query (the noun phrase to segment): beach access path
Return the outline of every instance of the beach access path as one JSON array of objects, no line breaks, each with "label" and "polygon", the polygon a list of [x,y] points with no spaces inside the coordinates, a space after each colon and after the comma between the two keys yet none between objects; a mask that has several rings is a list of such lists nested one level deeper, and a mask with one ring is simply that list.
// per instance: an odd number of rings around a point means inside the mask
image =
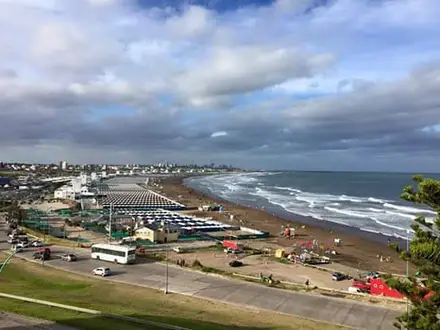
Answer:
[{"label": "beach access path", "polygon": [[[175,267],[170,265],[168,269],[168,287],[171,292],[243,306],[250,308],[261,309],[284,313],[305,318],[348,326],[359,329],[378,330],[391,329],[394,321],[399,312],[391,309],[369,305],[364,303],[335,298],[313,295],[271,288],[256,284],[214,276]],[[90,259],[89,250],[52,246],[53,260],[43,262],[45,267],[53,267],[78,274],[90,276],[92,269],[101,266],[109,266],[115,274],[102,280],[117,282],[163,290],[165,286],[166,276],[166,265],[154,262],[143,262],[132,265],[118,265]],[[75,253],[78,257],[79,261],[69,263],[61,260],[60,256],[65,253]],[[17,257],[32,261],[33,249],[28,249],[24,252],[16,254]],[[3,231],[0,234],[0,242],[7,238]],[[176,295],[170,294],[170,299],[178,299]]]}]

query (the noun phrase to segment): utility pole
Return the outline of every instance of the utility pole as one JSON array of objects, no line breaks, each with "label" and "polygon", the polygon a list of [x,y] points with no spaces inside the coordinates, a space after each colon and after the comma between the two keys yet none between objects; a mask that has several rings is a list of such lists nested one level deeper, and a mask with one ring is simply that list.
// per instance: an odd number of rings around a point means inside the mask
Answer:
[{"label": "utility pole", "polygon": [[111,242],[112,234],[112,207],[113,203],[110,203],[109,218],[109,243]]}]

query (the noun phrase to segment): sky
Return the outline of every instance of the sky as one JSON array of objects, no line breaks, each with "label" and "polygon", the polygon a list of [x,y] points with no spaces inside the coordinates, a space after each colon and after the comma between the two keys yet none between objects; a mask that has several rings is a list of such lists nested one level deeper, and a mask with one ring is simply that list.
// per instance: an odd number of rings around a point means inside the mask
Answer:
[{"label": "sky", "polygon": [[148,163],[158,161],[185,163],[224,163],[247,168],[269,169],[439,172],[440,154],[440,0],[238,0],[189,1],[167,0],[0,0],[0,157],[2,161],[91,163]]}]

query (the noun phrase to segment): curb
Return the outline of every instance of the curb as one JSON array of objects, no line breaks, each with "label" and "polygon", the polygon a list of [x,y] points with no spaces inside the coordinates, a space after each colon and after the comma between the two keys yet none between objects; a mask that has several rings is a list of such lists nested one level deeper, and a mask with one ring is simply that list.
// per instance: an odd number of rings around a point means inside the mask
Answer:
[{"label": "curb", "polygon": [[61,304],[37,299],[20,296],[9,294],[4,293],[0,293],[0,297],[7,298],[24,301],[43,305],[65,309],[89,314],[98,315],[103,314],[99,311],[78,307]]}]

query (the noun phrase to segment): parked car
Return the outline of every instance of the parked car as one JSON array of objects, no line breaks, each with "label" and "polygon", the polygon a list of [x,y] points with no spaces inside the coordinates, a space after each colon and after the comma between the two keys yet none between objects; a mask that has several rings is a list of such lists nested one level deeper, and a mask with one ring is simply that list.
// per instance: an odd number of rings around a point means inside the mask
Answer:
[{"label": "parked car", "polygon": [[64,261],[70,262],[74,261],[78,260],[77,259],[76,255],[72,254],[65,254],[61,256],[61,259]]},{"label": "parked car", "polygon": [[360,288],[351,286],[349,287],[348,288],[348,292],[351,293],[363,293],[363,292]]},{"label": "parked car", "polygon": [[11,251],[15,253],[18,253],[23,252],[23,248],[17,245],[15,245],[11,247]]},{"label": "parked car", "polygon": [[179,246],[175,247],[173,247],[173,251],[177,253],[183,253],[187,252],[187,249]]},{"label": "parked car", "polygon": [[14,238],[8,238],[7,242],[10,244],[17,244],[18,242],[18,240]]},{"label": "parked car", "polygon": [[32,247],[42,247],[44,244],[39,240],[35,240],[37,241],[33,241],[31,244]]},{"label": "parked car", "polygon": [[374,271],[367,273],[366,276],[367,280],[374,279],[376,279],[380,277],[380,274],[378,272]]},{"label": "parked car", "polygon": [[37,260],[50,260],[50,254],[49,254],[42,252],[36,252],[33,254],[33,258]]},{"label": "parked car", "polygon": [[111,275],[111,269],[106,267],[99,267],[94,269],[93,268],[92,274],[95,275],[104,277],[110,275]]},{"label": "parked car", "polygon": [[239,267],[243,266],[243,263],[241,261],[235,260],[231,260],[233,261],[229,262],[229,265],[232,267]]},{"label": "parked car", "polygon": [[34,259],[46,260],[50,260],[51,258],[51,252],[49,248],[40,248],[38,251],[33,254]]},{"label": "parked car", "polygon": [[340,281],[345,279],[348,277],[345,274],[337,272],[336,272],[332,274],[332,280],[336,281]]},{"label": "parked car", "polygon": [[26,235],[18,235],[17,238],[20,242],[26,242],[27,244],[28,240],[28,236]]},{"label": "parked car", "polygon": [[24,248],[28,247],[28,243],[26,242],[20,241],[22,242],[18,242],[16,246],[17,247]]},{"label": "parked car", "polygon": [[353,280],[351,286],[354,287],[358,288],[363,292],[369,292],[370,290],[370,284],[365,281],[361,280]]}]

